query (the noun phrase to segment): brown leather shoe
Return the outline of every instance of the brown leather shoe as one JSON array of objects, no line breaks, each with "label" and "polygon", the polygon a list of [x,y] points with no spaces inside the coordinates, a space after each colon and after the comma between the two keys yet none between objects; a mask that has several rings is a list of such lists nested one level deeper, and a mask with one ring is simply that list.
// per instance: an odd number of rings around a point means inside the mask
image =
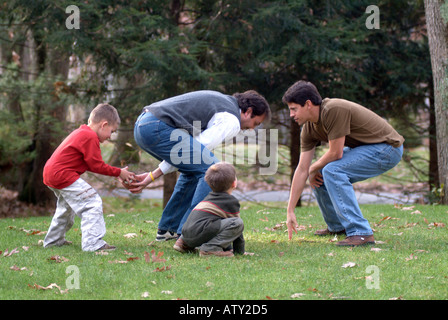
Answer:
[{"label": "brown leather shoe", "polygon": [[234,256],[233,252],[229,251],[202,251],[201,249],[199,256],[202,257],[210,256],[227,257],[234,257]]},{"label": "brown leather shoe", "polygon": [[345,230],[342,230],[337,232],[333,232],[326,228],[327,229],[322,229],[318,230],[313,234],[315,235],[322,236],[333,235],[346,234]]},{"label": "brown leather shoe", "polygon": [[181,236],[180,238],[178,238],[173,247],[175,250],[182,253],[193,252],[195,251],[195,248],[192,248],[187,245],[183,240]]},{"label": "brown leather shoe", "polygon": [[343,240],[336,243],[337,246],[353,246],[351,247],[357,246],[374,244],[375,242],[373,235],[364,236],[362,235],[356,235],[354,236],[350,236]]}]

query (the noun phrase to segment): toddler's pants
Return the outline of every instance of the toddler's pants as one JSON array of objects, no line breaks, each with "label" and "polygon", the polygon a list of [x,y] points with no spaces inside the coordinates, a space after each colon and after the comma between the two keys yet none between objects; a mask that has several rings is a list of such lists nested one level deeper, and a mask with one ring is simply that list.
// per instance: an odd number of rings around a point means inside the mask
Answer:
[{"label": "toddler's pants", "polygon": [[82,246],[82,251],[95,251],[102,247],[106,242],[102,239],[106,232],[105,222],[103,216],[102,200],[96,191],[87,183],[80,178],[68,187],[61,189],[50,188],[55,194],[57,198],[57,207],[48,231],[44,240],[44,247],[55,246],[60,246],[64,244],[66,232],[73,226],[75,214],[79,216],[81,220]]},{"label": "toddler's pants", "polygon": [[200,246],[200,250],[205,251],[222,251],[233,243],[234,240],[241,236],[244,228],[244,224],[242,218],[227,218],[220,221],[221,224],[220,229],[215,237]]}]

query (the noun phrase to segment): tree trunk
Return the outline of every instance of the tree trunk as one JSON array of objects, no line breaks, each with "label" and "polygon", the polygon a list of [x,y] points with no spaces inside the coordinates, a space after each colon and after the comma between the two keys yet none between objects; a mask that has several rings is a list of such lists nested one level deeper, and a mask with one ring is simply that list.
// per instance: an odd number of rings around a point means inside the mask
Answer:
[{"label": "tree trunk", "polygon": [[438,162],[440,183],[443,188],[442,204],[448,204],[448,194],[447,190],[448,182],[448,109],[445,107],[448,105],[447,76],[448,48],[448,35],[447,24],[443,21],[440,10],[444,0],[424,0],[425,12],[432,68],[434,88],[434,98],[437,138]]},{"label": "tree trunk", "polygon": [[429,127],[429,179],[428,183],[430,192],[434,187],[439,189],[440,185],[439,174],[437,156],[437,142],[436,119],[434,105],[434,95],[433,84],[432,81],[429,85],[430,90],[429,107],[430,120]]},{"label": "tree trunk", "polygon": [[[25,182],[24,187],[19,193],[19,200],[31,203],[40,204],[49,204],[54,202],[54,195],[43,183],[42,178],[44,165],[60,142],[60,138],[53,126],[48,125],[48,120],[46,120],[46,113],[51,114],[55,121],[61,124],[65,123],[66,113],[66,106],[60,101],[58,96],[61,86],[65,85],[62,81],[54,82],[54,90],[50,107],[40,101],[36,101],[35,105],[36,111],[35,128],[35,134],[33,140],[33,145],[35,152],[35,157],[27,169],[29,173]],[[50,74],[62,80],[66,80],[68,75],[69,65],[69,57],[56,50],[52,50],[41,43],[37,47],[37,56],[39,67],[39,72],[43,72],[45,69],[49,70]]]},{"label": "tree trunk", "polygon": [[[164,181],[163,190],[163,208],[165,208],[172,195],[178,177],[177,172],[173,172],[163,176]],[[179,21],[181,8],[181,4],[180,0],[171,0],[170,15],[172,19],[174,24],[178,25]],[[171,81],[165,85],[170,89],[166,92],[172,92],[175,96],[178,91],[178,86],[177,79],[173,77],[172,81]]]}]

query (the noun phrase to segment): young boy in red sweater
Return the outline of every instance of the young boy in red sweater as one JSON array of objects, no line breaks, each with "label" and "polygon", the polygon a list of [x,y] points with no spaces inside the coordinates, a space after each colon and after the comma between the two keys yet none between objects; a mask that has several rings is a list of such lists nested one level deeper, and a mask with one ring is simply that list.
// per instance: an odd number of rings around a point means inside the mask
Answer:
[{"label": "young boy in red sweater", "polygon": [[75,214],[81,218],[82,245],[82,251],[111,250],[116,249],[102,240],[106,232],[101,199],[97,192],[79,176],[87,171],[104,175],[120,177],[122,180],[130,182],[134,177],[134,173],[128,171],[127,167],[122,169],[108,165],[103,160],[101,155],[100,144],[111,137],[111,134],[117,130],[120,120],[117,110],[109,104],[99,104],[92,111],[88,120],[88,125],[82,125],[68,136],[58,147],[45,165],[43,173],[43,181],[55,194],[57,198],[57,208],[44,241],[44,247],[59,246],[71,243],[65,239],[65,234],[73,226]]}]

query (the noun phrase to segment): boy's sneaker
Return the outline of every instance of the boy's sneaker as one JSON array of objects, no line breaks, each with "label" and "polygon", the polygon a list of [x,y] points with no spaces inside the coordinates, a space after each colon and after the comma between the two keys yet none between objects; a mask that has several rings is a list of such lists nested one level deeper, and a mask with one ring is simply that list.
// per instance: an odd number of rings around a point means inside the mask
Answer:
[{"label": "boy's sneaker", "polygon": [[107,251],[111,251],[116,249],[116,247],[112,245],[110,245],[106,243],[106,244],[103,245],[103,246],[96,250],[97,251],[102,251],[106,250]]},{"label": "boy's sneaker", "polygon": [[192,248],[187,245],[183,240],[181,237],[179,237],[173,247],[176,251],[183,253],[191,252],[195,252],[195,248]]},{"label": "boy's sneaker", "polygon": [[70,241],[64,240],[63,242],[58,245],[58,246],[71,245],[72,245],[72,241]]},{"label": "boy's sneaker", "polygon": [[157,233],[156,240],[157,241],[165,241],[178,238],[178,235],[175,233],[170,231],[162,230],[159,229]]}]

